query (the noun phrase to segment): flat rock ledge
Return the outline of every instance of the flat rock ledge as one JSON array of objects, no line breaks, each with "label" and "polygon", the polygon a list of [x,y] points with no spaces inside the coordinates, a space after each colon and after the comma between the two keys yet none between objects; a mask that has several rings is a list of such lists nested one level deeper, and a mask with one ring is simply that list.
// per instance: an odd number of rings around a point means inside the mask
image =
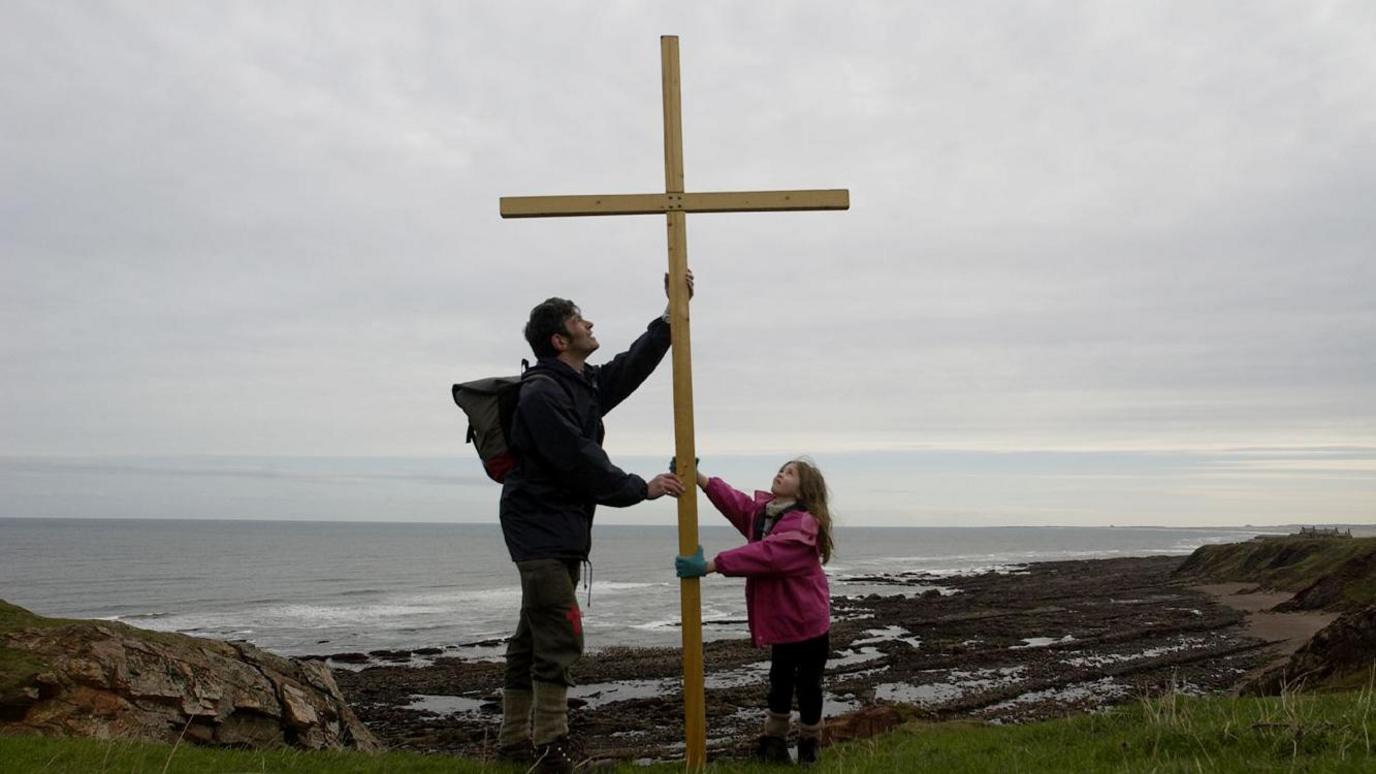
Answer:
[{"label": "flat rock ledge", "polygon": [[45,625],[0,633],[0,654],[9,665],[26,664],[29,668],[9,671],[0,687],[0,734],[32,734],[131,739],[240,747],[286,746],[310,749],[378,750],[382,746],[347,705],[328,668],[322,662],[285,659],[245,643],[229,643],[174,634],[150,632],[115,622],[73,622],[57,625],[45,619]]}]

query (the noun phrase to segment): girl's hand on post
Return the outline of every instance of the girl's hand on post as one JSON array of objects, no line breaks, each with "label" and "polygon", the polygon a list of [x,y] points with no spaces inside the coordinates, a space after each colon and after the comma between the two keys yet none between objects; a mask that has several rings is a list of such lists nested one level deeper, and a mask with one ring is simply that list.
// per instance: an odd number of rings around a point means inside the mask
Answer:
[{"label": "girl's hand on post", "polygon": [[675,557],[675,567],[676,575],[681,578],[689,578],[700,577],[715,571],[714,562],[705,559],[702,546],[699,545],[695,553],[690,556],[680,555]]},{"label": "girl's hand on post", "polygon": [[[695,470],[697,486],[705,491],[709,481],[709,477],[702,473],[698,466],[700,463],[700,458],[695,458]],[[670,458],[669,465],[669,469],[672,473],[676,471],[676,456]]]}]

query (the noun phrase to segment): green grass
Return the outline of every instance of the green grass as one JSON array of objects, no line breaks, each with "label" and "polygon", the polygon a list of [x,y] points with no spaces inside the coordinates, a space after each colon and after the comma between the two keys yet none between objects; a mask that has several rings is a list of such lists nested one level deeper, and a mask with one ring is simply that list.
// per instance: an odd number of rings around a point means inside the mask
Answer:
[{"label": "green grass", "polygon": [[78,622],[62,619],[46,618],[35,614],[21,607],[0,600],[0,634],[26,628],[49,628]]},{"label": "green grass", "polygon": [[26,652],[0,645],[0,699],[29,684],[30,680],[48,667],[46,663]]},{"label": "green grass", "polygon": [[[0,643],[0,698],[28,683],[31,677],[46,668],[46,664],[40,659],[24,651],[13,648],[8,648]],[[38,616],[22,608],[0,600],[0,635],[23,628],[45,628],[63,625],[69,622],[56,619],[49,619]]]},{"label": "green grass", "polygon": [[[829,748],[816,771],[855,774],[928,771],[955,774],[979,772],[1063,773],[1068,772],[1369,772],[1376,769],[1376,703],[1369,683],[1362,691],[1333,694],[1290,695],[1270,698],[1192,698],[1171,694],[1105,713],[1019,726],[991,726],[967,722],[911,724],[883,737]],[[93,740],[65,740],[30,737],[0,737],[0,761],[5,772],[284,772],[346,774],[393,772],[509,773],[521,768],[444,757],[409,754],[316,753],[297,751],[238,751]],[[726,760],[707,767],[721,774],[764,774],[782,769]],[[683,770],[675,764],[640,767],[624,764],[616,771],[664,774]]]}]

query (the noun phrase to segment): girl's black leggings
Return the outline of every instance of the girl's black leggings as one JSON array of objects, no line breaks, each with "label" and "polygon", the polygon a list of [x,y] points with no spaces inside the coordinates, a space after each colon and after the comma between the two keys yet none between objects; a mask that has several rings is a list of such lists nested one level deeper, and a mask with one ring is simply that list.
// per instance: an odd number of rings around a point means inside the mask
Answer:
[{"label": "girl's black leggings", "polygon": [[830,653],[829,632],[812,639],[794,643],[772,645],[770,663],[768,705],[771,711],[780,714],[791,713],[795,689],[801,724],[813,725],[821,721],[823,703],[822,681],[825,665]]}]

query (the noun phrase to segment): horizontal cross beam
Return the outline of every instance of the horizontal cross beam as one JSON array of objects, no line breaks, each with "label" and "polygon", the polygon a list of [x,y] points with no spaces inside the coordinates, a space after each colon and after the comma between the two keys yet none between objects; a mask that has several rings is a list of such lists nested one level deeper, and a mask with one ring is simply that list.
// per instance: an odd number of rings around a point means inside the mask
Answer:
[{"label": "horizontal cross beam", "polygon": [[500,197],[500,213],[503,218],[659,214],[682,211],[703,213],[807,210],[847,210],[849,206],[849,193],[847,189],[809,190],[592,195]]}]

